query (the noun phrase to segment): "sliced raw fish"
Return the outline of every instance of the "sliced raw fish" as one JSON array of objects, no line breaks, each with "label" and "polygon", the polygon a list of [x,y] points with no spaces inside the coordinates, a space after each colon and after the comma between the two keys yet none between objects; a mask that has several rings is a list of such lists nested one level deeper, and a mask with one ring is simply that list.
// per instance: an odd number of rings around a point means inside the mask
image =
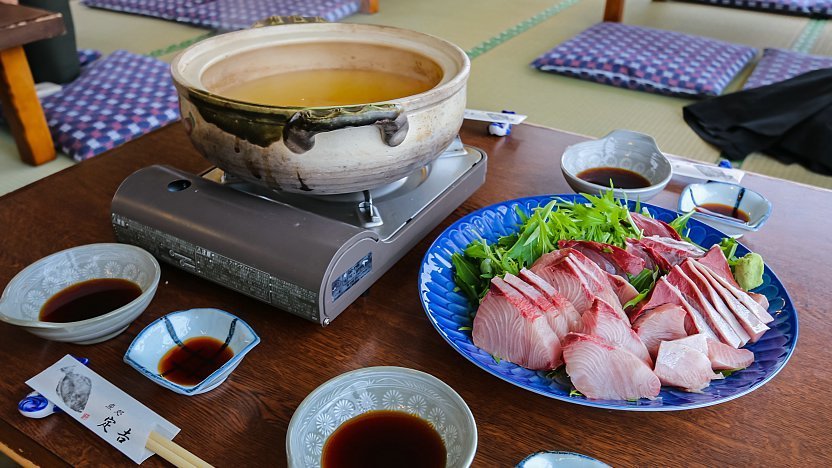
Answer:
[{"label": "sliced raw fish", "polygon": [[628,274],[633,276],[639,274],[645,267],[645,261],[638,256],[628,252],[624,249],[613,245],[590,241],[576,240],[562,240],[558,242],[559,249],[572,248],[582,253],[600,267],[609,273],[621,276]]},{"label": "sliced raw fish", "polygon": [[704,256],[700,257],[697,261],[711,269],[715,273],[727,281],[735,287],[741,289],[739,285],[734,278],[724,253],[718,245],[714,245],[708,250]]},{"label": "sliced raw fish", "polygon": [[685,327],[685,320],[687,316],[687,312],[679,305],[673,304],[664,304],[642,314],[637,321],[633,324],[633,328],[637,333],[652,357],[656,357],[661,341],[669,341],[685,337],[687,334]]},{"label": "sliced raw fish", "polygon": [[[695,261],[693,265],[698,269],[724,301],[727,306],[732,312],[734,316],[750,337],[750,342],[755,342],[770,328],[755,314],[730,290],[730,283],[721,278],[706,266]],[[733,288],[736,292],[741,292],[741,289]],[[748,302],[755,302],[749,298]]]},{"label": "sliced raw fish", "polygon": [[653,258],[636,239],[625,239],[625,249],[627,252],[640,258],[645,262],[645,268],[652,270],[654,270],[658,267],[655,260]]},{"label": "sliced raw fish", "polygon": [[712,369],[717,370],[731,370],[742,369],[747,367],[754,362],[754,354],[750,350],[742,348],[735,349],[723,343],[712,340],[707,340],[708,350],[708,357],[711,362]]},{"label": "sliced raw fish", "polygon": [[558,309],[538,290],[520,278],[509,273],[504,276],[504,281],[516,289],[527,299],[540,309],[546,318],[550,326],[559,339],[563,339],[570,331],[568,322]]},{"label": "sliced raw fish", "polygon": [[618,301],[622,306],[636,297],[640,293],[625,279],[618,275],[608,273],[607,277],[618,299]]},{"label": "sliced raw fish", "polygon": [[[758,315],[753,312],[751,308],[760,306],[758,303],[744,293],[741,289],[730,286],[730,283],[720,277],[707,267],[698,263],[695,265],[712,286],[721,296],[738,321],[744,328],[751,338],[750,342],[756,342],[769,328]],[[740,299],[741,295],[745,295],[744,300]]]},{"label": "sliced raw fish", "polygon": [[717,274],[716,274],[706,266],[699,263],[700,271],[710,271],[710,276],[714,279],[729,291],[747,308],[765,324],[770,323],[774,318],[756,301],[743,290],[733,286],[726,280]]},{"label": "sliced raw fish", "polygon": [[581,325],[581,317],[579,312],[575,309],[574,305],[570,302],[551,285],[542,278],[531,271],[524,268],[519,273],[519,277],[529,284],[533,286],[543,294],[561,313],[567,323],[568,331],[578,331]]},{"label": "sliced raw fish", "polygon": [[600,298],[609,304],[625,319],[626,315],[624,311],[616,289],[611,283],[611,275],[600,268],[600,267],[578,251],[571,249],[561,249],[569,251],[567,261],[571,262],[579,268],[588,284],[593,295]]},{"label": "sliced raw fish", "polygon": [[677,240],[681,240],[681,238],[677,231],[673,229],[670,225],[663,221],[648,217],[636,212],[631,213],[632,218],[636,225],[642,232],[642,236],[655,236],[668,237]]},{"label": "sliced raw fish", "polygon": [[658,378],[646,363],[628,351],[617,347],[602,338],[578,333],[569,333],[564,341],[563,352],[567,373],[576,389],[590,399],[634,400],[640,398],[654,399],[660,392],[661,384]]},{"label": "sliced raw fish", "polygon": [[666,237],[652,236],[643,238],[637,241],[655,259],[657,264],[662,270],[666,271],[671,267],[680,263],[687,258],[698,258],[704,255],[705,251],[699,247],[691,243]]},{"label": "sliced raw fish", "polygon": [[709,282],[694,264],[694,260],[688,259],[679,266],[684,273],[690,278],[705,298],[728,324],[740,339],[739,347],[743,346],[750,340],[750,336],[741,324],[736,319],[734,314],[724,301],[717,291],[713,288]]},{"label": "sliced raw fish", "polygon": [[563,261],[542,263],[538,261],[529,269],[552,286],[574,306],[577,311],[581,314],[588,309],[595,296],[590,286],[576,265],[568,261],[565,257]]},{"label": "sliced raw fish", "polygon": [[714,339],[718,339],[714,332],[707,323],[701,313],[690,304],[676,287],[669,283],[666,277],[661,277],[656,283],[655,287],[646,301],[633,310],[630,316],[631,322],[635,323],[643,312],[664,304],[673,304],[681,306],[686,312],[688,316],[685,323],[688,334],[703,333]]},{"label": "sliced raw fish", "polygon": [[557,250],[558,255],[545,254],[529,269],[550,284],[574,306],[578,312],[582,314],[590,307],[592,300],[596,297],[600,297],[618,309],[624,316],[624,311],[612,286],[609,281],[606,273],[590,260],[578,251],[569,248]]},{"label": "sliced raw fish", "polygon": [[652,367],[653,362],[645,345],[634,330],[630,326],[629,321],[621,318],[611,306],[602,300],[596,298],[589,310],[582,317],[584,334],[596,336],[606,339],[612,344],[630,352],[645,362],[648,366]]},{"label": "sliced raw fish", "polygon": [[698,310],[708,325],[720,340],[736,348],[741,346],[742,340],[728,323],[714,308],[708,301],[694,282],[683,272],[679,266],[675,266],[665,278],[672,285],[677,287],[692,307]]},{"label": "sliced raw fish", "polygon": [[711,370],[711,363],[706,354],[690,346],[676,341],[664,341],[660,344],[654,371],[663,385],[674,386],[690,392],[700,392],[704,388],[710,385],[711,380],[722,377]]},{"label": "sliced raw fish", "polygon": [[770,304],[766,296],[762,294],[750,292],[747,292],[748,295],[764,309],[768,310]]},{"label": "sliced raw fish", "polygon": [[708,342],[710,341],[719,342],[709,338],[702,334],[694,334],[673,341],[677,343],[685,345],[690,347],[702,353],[703,354],[707,355],[708,351]]},{"label": "sliced raw fish", "polygon": [[533,370],[548,370],[556,368],[562,363],[560,340],[550,326],[544,314],[518,291],[499,277],[494,277],[491,282],[491,287],[479,307],[473,322],[472,338],[475,345],[493,355]]}]

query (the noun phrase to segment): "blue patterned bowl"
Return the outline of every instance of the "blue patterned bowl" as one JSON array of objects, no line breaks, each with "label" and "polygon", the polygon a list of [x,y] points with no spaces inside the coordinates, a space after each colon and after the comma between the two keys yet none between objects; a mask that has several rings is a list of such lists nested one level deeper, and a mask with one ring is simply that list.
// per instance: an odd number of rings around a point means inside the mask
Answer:
[{"label": "blue patterned bowl", "polygon": [[[143,329],[130,345],[124,357],[125,362],[156,383],[177,393],[188,395],[194,395],[210,391],[223,383],[242,360],[244,356],[260,342],[260,338],[248,324],[230,313],[218,309],[204,308],[173,312],[159,318]],[[159,364],[168,351],[176,347],[182,347],[187,340],[195,337],[211,337],[223,343],[234,352],[233,357],[196,385],[181,385],[167,379],[159,373]]]},{"label": "blue patterned bowl", "polygon": [[[701,393],[690,393],[664,386],[656,400],[641,399],[636,401],[594,400],[579,396],[570,396],[570,383],[549,377],[546,372],[529,370],[504,360],[497,363],[490,354],[473,345],[470,329],[475,311],[465,296],[457,290],[453,278],[451,255],[464,249],[472,241],[481,237],[492,243],[502,236],[516,232],[521,221],[514,207],[520,207],[526,214],[556,197],[566,201],[587,202],[581,195],[567,194],[523,198],[499,203],[473,212],[460,219],[444,231],[429,248],[423,260],[419,278],[420,297],[424,308],[431,322],[439,333],[454,349],[476,365],[495,376],[520,387],[551,398],[582,405],[609,409],[639,411],[667,411],[700,408],[731,400],[757,389],[774,377],[785,365],[793,353],[798,335],[798,319],[790,297],[776,275],[766,265],[763,277],[764,283],[754,291],[765,295],[770,304],[769,311],[775,318],[766,334],[757,342],[746,347],[755,354],[755,362],[746,369],[736,372],[724,380],[715,380]],[[688,237],[703,247],[710,247],[726,236],[713,228],[696,220],[690,220]],[[676,212],[648,204],[642,203],[654,217],[668,222],[679,216]],[[741,244],[736,251],[739,257],[749,251]],[[635,209],[632,201],[629,209]]]}]

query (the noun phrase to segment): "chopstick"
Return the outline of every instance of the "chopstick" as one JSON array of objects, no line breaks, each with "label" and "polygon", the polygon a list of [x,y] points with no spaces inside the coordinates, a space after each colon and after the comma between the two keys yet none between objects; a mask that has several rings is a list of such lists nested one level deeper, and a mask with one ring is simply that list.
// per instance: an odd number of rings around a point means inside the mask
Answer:
[{"label": "chopstick", "polygon": [[178,468],[213,468],[211,465],[185,449],[171,440],[167,439],[155,432],[151,432],[146,444],[146,448],[152,451]]}]

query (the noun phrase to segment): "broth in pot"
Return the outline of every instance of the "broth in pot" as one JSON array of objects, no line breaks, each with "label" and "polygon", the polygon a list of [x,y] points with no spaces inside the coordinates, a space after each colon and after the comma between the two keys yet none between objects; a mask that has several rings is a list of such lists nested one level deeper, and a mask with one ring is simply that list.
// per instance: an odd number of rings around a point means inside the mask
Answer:
[{"label": "broth in pot", "polygon": [[303,70],[276,74],[233,85],[219,91],[222,95],[235,100],[264,105],[286,107],[309,107],[342,106],[388,101],[422,93],[432,88],[434,84],[426,80],[387,71],[355,69],[322,69],[318,70]]}]

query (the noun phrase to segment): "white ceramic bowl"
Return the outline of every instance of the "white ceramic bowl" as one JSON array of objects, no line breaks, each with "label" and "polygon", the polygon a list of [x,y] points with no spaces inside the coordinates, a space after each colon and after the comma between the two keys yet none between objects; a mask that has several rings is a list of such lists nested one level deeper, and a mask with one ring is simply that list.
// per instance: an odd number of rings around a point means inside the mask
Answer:
[{"label": "white ceramic bowl", "polygon": [[517,465],[517,468],[610,468],[608,465],[588,456],[572,452],[558,451],[546,451],[542,452],[538,452],[527,457]]},{"label": "white ceramic bowl", "polygon": [[[8,284],[0,297],[0,320],[20,327],[33,334],[46,339],[81,344],[91,344],[107,340],[123,332],[145,309],[153,297],[158,285],[161,272],[159,264],[151,254],[141,248],[126,244],[103,243],[84,245],[61,251],[40,259],[17,274]],[[58,292],[76,283],[97,278],[121,278],[135,282],[142,290],[141,295],[130,303],[108,313],[85,320],[65,323],[44,322],[39,320],[39,313],[45,302]]]},{"label": "white ceramic bowl", "polygon": [[[260,342],[260,338],[248,324],[241,319],[227,312],[217,309],[204,308],[173,312],[159,318],[143,329],[130,345],[124,357],[125,362],[156,383],[177,393],[188,395],[195,395],[209,391],[220,385],[240,363],[245,355]],[[225,343],[234,352],[234,356],[214,372],[196,385],[181,385],[170,381],[159,374],[158,370],[160,362],[167,352],[191,338],[208,336]]]},{"label": "white ceramic bowl", "polygon": [[670,163],[657,146],[653,138],[647,135],[627,130],[615,130],[603,138],[573,145],[567,148],[561,159],[561,170],[567,182],[575,192],[597,195],[602,191],[609,190],[609,186],[596,185],[579,178],[578,174],[589,169],[608,167],[625,169],[643,176],[651,183],[648,187],[635,189],[614,188],[615,198],[626,198],[630,200],[647,201],[663,190],[672,177],[672,168]]},{"label": "white ceramic bowl", "polygon": [[748,223],[726,217],[716,216],[705,213],[695,213],[695,217],[729,235],[737,235],[749,231],[757,231],[769,218],[772,208],[771,202],[759,193],[739,185],[720,182],[708,182],[688,185],[681,193],[678,204],[678,211],[686,213],[702,205],[716,203],[731,207],[735,206],[749,215]]},{"label": "white ceramic bowl", "polygon": [[[423,372],[399,367],[368,367],[345,373],[322,384],[306,397],[296,410],[289,424],[286,442],[289,467],[320,467],[323,446],[328,437],[344,422],[354,417],[372,410],[397,410],[417,415],[431,423],[441,436],[447,450],[447,468],[469,467],[475,455],[477,443],[477,430],[473,415],[463,399],[449,386],[437,378]],[[390,466],[395,466],[395,460],[391,460]]]}]

